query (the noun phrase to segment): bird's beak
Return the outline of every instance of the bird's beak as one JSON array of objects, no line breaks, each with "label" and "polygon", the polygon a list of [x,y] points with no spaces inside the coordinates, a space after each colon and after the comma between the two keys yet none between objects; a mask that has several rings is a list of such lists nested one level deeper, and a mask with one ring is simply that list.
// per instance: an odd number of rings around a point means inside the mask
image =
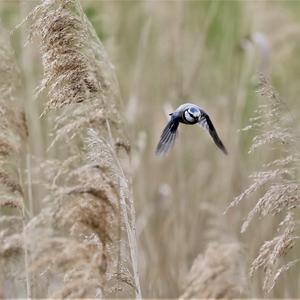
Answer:
[{"label": "bird's beak", "polygon": [[170,116],[174,113],[169,113],[169,117]]}]

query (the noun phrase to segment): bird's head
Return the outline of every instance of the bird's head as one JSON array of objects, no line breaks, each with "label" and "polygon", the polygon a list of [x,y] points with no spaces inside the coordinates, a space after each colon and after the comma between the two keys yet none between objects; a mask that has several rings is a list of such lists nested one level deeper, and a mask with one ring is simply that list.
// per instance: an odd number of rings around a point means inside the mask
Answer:
[{"label": "bird's head", "polygon": [[199,108],[193,106],[187,109],[188,113],[192,118],[197,119],[200,117],[201,113]]}]

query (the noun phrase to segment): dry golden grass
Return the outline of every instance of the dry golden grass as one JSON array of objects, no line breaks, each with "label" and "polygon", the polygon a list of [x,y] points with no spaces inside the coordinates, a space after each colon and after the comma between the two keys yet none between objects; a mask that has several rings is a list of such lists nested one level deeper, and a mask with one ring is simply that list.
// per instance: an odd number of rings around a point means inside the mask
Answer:
[{"label": "dry golden grass", "polygon": [[242,253],[241,246],[237,243],[231,242],[220,243],[214,242],[209,244],[204,254],[200,254],[194,261],[187,278],[187,283],[180,298],[185,299],[197,298],[214,299],[226,299],[239,298],[247,296],[247,281],[246,270],[244,262],[244,254]]},{"label": "dry golden grass", "polygon": [[[44,113],[48,115],[48,122],[54,124],[54,139],[50,147],[56,147],[58,152],[64,152],[63,157],[52,157],[39,163],[32,170],[36,183],[44,187],[44,207],[29,221],[24,230],[26,236],[25,245],[29,252],[30,260],[28,268],[34,279],[29,293],[35,297],[102,297],[110,295],[131,296],[140,294],[136,263],[136,251],[134,227],[134,209],[127,176],[122,166],[126,162],[129,148],[121,126],[117,101],[119,96],[118,87],[111,65],[101,44],[84,14],[78,1],[44,1],[33,9],[25,21],[30,23],[30,41],[39,40],[44,74],[38,93],[47,92],[47,102]],[[3,171],[0,175],[0,182],[11,192],[23,195],[20,185],[15,182]],[[2,255],[7,255],[7,247],[5,243]],[[55,110],[55,115],[51,115],[51,110]],[[22,204],[15,207],[22,209]]]},{"label": "dry golden grass", "polygon": [[[0,16],[11,35],[0,32],[0,259],[0,297],[16,298],[195,298],[274,297],[278,298],[299,297],[299,168],[299,147],[298,61],[299,9],[296,2],[282,1],[146,1],[66,0],[18,1],[2,0],[0,4]],[[153,154],[168,113],[184,102],[194,102],[209,112],[231,154],[225,158],[219,153],[206,135],[195,126],[181,126],[176,145],[169,155],[160,160]],[[21,70],[16,66],[14,54],[21,66]]]},{"label": "dry golden grass", "polygon": [[[22,159],[26,153],[27,128],[23,110],[19,101],[17,90],[19,83],[19,73],[11,46],[8,33],[0,27],[0,71],[1,75],[0,86],[0,130],[1,128],[0,139],[1,148],[0,157],[0,207],[1,211],[0,220],[0,266],[1,270],[0,279],[0,294],[9,297],[17,297],[12,291],[26,288],[24,277],[27,262],[26,257],[26,249],[24,249],[23,240],[26,237],[22,235],[25,219],[25,191],[22,179],[23,172],[22,165]],[[11,290],[5,292],[5,287],[8,283],[12,286]]]},{"label": "dry golden grass", "polygon": [[278,235],[271,240],[265,241],[259,250],[258,255],[252,263],[250,272],[250,276],[261,267],[266,272],[263,287],[264,292],[270,292],[273,288],[278,277],[282,272],[288,270],[291,266],[296,264],[298,259],[279,268],[280,258],[286,255],[289,250],[294,246],[296,240],[299,238],[296,233],[297,225],[294,215],[290,210],[299,208],[300,204],[300,184],[297,178],[297,174],[300,162],[299,155],[296,150],[299,144],[299,139],[298,132],[294,128],[296,121],[284,102],[280,98],[278,94],[264,76],[260,76],[259,88],[258,93],[267,100],[260,105],[256,113],[256,116],[252,118],[252,124],[244,129],[247,130],[254,129],[259,133],[254,137],[249,153],[256,152],[260,150],[265,151],[269,149],[272,153],[276,149],[278,153],[269,156],[267,161],[263,165],[262,169],[253,173],[251,177],[254,182],[232,202],[230,206],[235,206],[245,199],[257,194],[260,190],[260,194],[254,208],[249,212],[247,217],[242,226],[241,231],[245,231],[256,215],[265,216],[285,213],[286,215],[283,221],[279,225],[278,230]]},{"label": "dry golden grass", "polygon": [[[140,293],[136,267],[136,258],[134,240],[134,209],[130,197],[127,178],[121,165],[121,156],[127,155],[127,148],[123,147],[126,143],[122,132],[119,113],[116,109],[118,92],[112,69],[101,44],[84,14],[78,1],[47,1],[36,7],[28,17],[28,21],[32,23],[31,32],[40,39],[44,76],[39,91],[47,90],[48,100],[45,112],[55,109],[56,113],[52,121],[55,125],[55,139],[50,147],[56,147],[72,158],[64,161],[60,157],[56,165],[57,169],[46,180],[53,183],[48,186],[47,206],[29,224],[29,236],[36,237],[41,230],[40,221],[46,230],[44,223],[52,229],[47,235],[43,234],[44,240],[37,239],[32,247],[33,267],[35,273],[48,268],[46,277],[51,276],[64,283],[58,285],[48,294],[63,297],[100,297],[117,293],[129,296]],[[47,267],[51,261],[51,268]],[[62,232],[66,233],[61,237]]]}]

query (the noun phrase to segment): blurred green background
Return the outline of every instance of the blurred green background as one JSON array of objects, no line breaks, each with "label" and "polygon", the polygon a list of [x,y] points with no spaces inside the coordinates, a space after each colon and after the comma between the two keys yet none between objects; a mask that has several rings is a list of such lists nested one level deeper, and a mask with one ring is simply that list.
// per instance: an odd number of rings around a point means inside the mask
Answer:
[{"label": "blurred green background", "polygon": [[[247,125],[261,99],[256,94],[259,72],[271,78],[274,85],[296,119],[299,120],[300,68],[299,52],[300,44],[300,1],[119,1],[81,0],[82,5],[104,45],[115,68],[120,85],[125,122],[132,145],[132,169],[134,198],[137,211],[137,234],[139,245],[139,259],[142,288],[144,297],[176,297],[183,288],[185,277],[194,259],[212,241],[235,240],[241,241],[245,250],[244,262],[248,268],[263,241],[272,239],[281,216],[254,221],[245,234],[240,234],[240,226],[254,202],[245,203],[223,215],[225,208],[249,183],[248,175],[259,167],[263,158],[259,156],[249,156],[248,151],[255,132],[251,131],[245,133],[238,130]],[[161,132],[167,120],[167,114],[184,102],[192,102],[204,108],[211,117],[230,154],[226,157],[216,148],[207,134],[197,127],[182,127],[175,147],[170,155],[162,159],[155,157],[154,152]],[[25,26],[15,29],[37,1],[0,0],[0,15],[3,26],[10,32],[18,60],[23,72],[23,80],[33,86],[37,85],[42,74],[38,51],[27,46],[24,38]],[[299,266],[283,275],[269,297],[300,297]],[[257,274],[250,280],[249,297],[262,297],[262,274]],[[32,101],[30,94],[25,92],[27,114],[42,112],[43,102]],[[42,143],[35,150],[36,155],[47,155]],[[297,257],[297,249],[288,256],[287,260]],[[48,126],[41,120],[39,125],[42,131]]]}]

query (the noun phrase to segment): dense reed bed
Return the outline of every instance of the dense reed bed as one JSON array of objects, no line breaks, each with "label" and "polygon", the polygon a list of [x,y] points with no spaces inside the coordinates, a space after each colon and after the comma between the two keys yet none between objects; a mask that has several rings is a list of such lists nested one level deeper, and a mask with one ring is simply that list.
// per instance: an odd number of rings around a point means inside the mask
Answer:
[{"label": "dense reed bed", "polygon": [[[15,297],[14,290],[26,290],[26,286],[25,281],[20,280],[20,274],[27,271],[27,252],[24,246],[24,239],[28,239],[24,232],[26,213],[25,195],[26,191],[23,180],[24,170],[24,166],[22,163],[22,158],[26,157],[27,128],[24,113],[20,99],[17,91],[20,84],[19,77],[20,73],[16,65],[14,54],[9,41],[9,37],[8,33],[1,29],[0,64],[0,70],[1,74],[0,87],[1,96],[0,101],[1,127],[0,142],[0,158],[1,166],[0,175],[1,195],[0,206],[1,210],[0,221],[0,261],[1,273],[0,278],[1,282],[0,289],[0,297]],[[4,288],[8,285],[11,287],[7,292]]]},{"label": "dense reed bed", "polygon": [[[300,29],[300,6],[294,1],[122,1],[66,0],[18,1],[2,0],[0,4],[0,129],[0,298],[214,298],[299,297],[299,202],[299,86],[297,82],[300,67],[297,54]],[[229,152],[227,158],[218,151],[207,134],[195,126],[182,126],[173,151],[165,158],[157,158],[153,153],[170,111],[184,102],[195,102],[209,113]]]}]

